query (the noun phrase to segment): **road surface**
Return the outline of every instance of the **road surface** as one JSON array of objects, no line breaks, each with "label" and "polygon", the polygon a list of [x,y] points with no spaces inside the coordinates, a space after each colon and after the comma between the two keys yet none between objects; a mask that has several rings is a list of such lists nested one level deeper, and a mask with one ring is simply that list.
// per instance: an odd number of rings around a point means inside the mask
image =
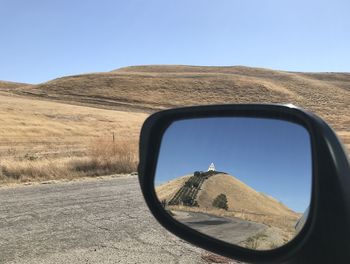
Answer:
[{"label": "road surface", "polygon": [[0,187],[0,263],[37,263],[76,263],[80,264],[105,263],[206,263],[201,258],[202,250],[180,240],[163,229],[150,214],[144,202],[135,176],[84,180],[72,182],[63,182],[51,184],[39,184],[30,186]]},{"label": "road surface", "polygon": [[205,213],[191,212],[175,212],[175,217],[181,222],[192,228],[210,236],[223,240],[227,242],[235,244],[239,244],[245,241],[249,238],[265,230],[267,226],[263,224],[251,222],[236,218],[219,217],[211,215]]}]

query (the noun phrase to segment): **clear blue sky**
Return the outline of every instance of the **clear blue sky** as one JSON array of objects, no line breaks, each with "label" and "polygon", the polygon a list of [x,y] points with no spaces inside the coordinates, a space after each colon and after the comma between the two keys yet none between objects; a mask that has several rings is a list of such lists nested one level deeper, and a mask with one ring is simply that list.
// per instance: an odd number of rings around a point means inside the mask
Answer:
[{"label": "clear blue sky", "polygon": [[307,130],[296,124],[278,120],[247,118],[212,118],[210,119],[196,119],[179,121],[172,124],[165,132],[160,151],[155,180],[157,185],[180,176],[191,174],[195,171],[206,171],[211,162],[214,162],[217,171],[229,173],[256,190],[272,196],[299,213],[305,211],[309,204],[311,193],[311,182],[312,168],[310,139]]},{"label": "clear blue sky", "polygon": [[1,0],[0,7],[0,79],[33,83],[37,83],[61,76],[88,72],[107,71],[124,66],[146,64],[232,65],[254,66],[296,71],[337,71],[348,72],[350,68],[350,14],[350,0],[309,0],[293,0],[288,1],[274,0],[255,1],[249,0],[175,0],[129,0],[125,1],[111,0]]}]

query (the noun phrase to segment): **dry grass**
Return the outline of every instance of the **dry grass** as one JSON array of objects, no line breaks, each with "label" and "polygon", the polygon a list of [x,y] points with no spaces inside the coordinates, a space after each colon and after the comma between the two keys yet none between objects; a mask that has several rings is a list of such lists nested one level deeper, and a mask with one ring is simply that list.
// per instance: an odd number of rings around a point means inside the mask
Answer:
[{"label": "dry grass", "polygon": [[64,177],[71,177],[68,165],[70,161],[70,158],[64,158],[66,159],[53,160],[17,160],[11,159],[1,160],[0,165],[0,179],[2,183],[15,182],[23,182],[37,180],[43,180],[58,179]]},{"label": "dry grass", "polygon": [[248,248],[256,250],[256,249],[260,249],[260,246],[262,242],[263,241],[268,237],[263,233],[258,233],[258,234],[248,238],[244,243],[243,245]]},{"label": "dry grass", "polygon": [[[147,114],[142,113],[105,110],[88,107],[71,105],[28,98],[23,98],[1,94],[0,99],[0,167],[0,182],[43,180],[109,174],[136,171],[137,145],[140,127]],[[114,132],[115,142],[112,141]]]},{"label": "dry grass", "polygon": [[15,182],[39,181],[57,179],[69,179],[84,176],[95,176],[116,174],[123,173],[130,173],[136,171],[137,165],[137,149],[136,142],[125,141],[113,142],[108,142],[101,140],[97,140],[88,145],[88,155],[84,157],[78,157],[42,158],[38,158],[34,156],[28,156],[20,158],[9,158],[0,160],[0,181],[4,183]]},{"label": "dry grass", "polygon": [[[277,200],[273,198],[256,191],[233,176],[225,174],[218,174],[211,177],[203,183],[201,189],[197,195],[196,201],[198,202],[199,207],[175,206],[168,207],[173,210],[201,212],[205,212],[214,215],[226,217],[236,217],[242,219],[265,224],[266,225],[279,228],[294,234],[294,226],[299,217],[299,215]],[[157,187],[156,192],[159,199],[169,201],[189,176],[183,176],[170,181]],[[221,193],[225,193],[228,201],[228,211],[212,207],[212,201]]]},{"label": "dry grass", "polygon": [[169,181],[156,186],[156,192],[157,196],[160,201],[164,200],[169,201],[184,184],[186,180],[187,181],[193,175],[191,174],[192,175],[187,175],[173,179]]},{"label": "dry grass", "polygon": [[25,87],[20,86],[5,90],[8,92],[45,99],[88,105],[101,108],[107,108],[126,111],[141,111],[150,112],[160,109],[179,106],[205,104],[228,103],[291,103],[312,111],[319,115],[332,125],[350,149],[350,135],[345,133],[350,132],[350,91],[349,87],[350,79],[350,73],[308,73],[279,71],[259,68],[239,67],[210,67],[188,66],[160,66],[143,66],[129,67],[110,72],[70,76],[56,79],[45,83]]},{"label": "dry grass", "polygon": [[118,173],[128,173],[135,172],[137,169],[138,157],[137,142],[133,141],[108,142],[101,140],[97,140],[90,145],[89,154],[87,158],[83,159],[79,159],[71,162],[70,165],[75,171],[84,173],[84,174],[89,176],[106,175]]},{"label": "dry grass", "polygon": [[[99,103],[107,105],[109,100],[111,104],[120,102],[130,107],[137,106],[149,107],[153,109],[165,108],[171,106],[210,103],[247,102],[293,102],[306,108],[323,106],[327,108],[338,106],[339,110],[343,110],[349,90],[347,86],[350,79],[350,74],[339,74],[335,73],[323,74],[309,74],[243,67],[202,67],[180,66],[141,66],[137,67],[130,67],[107,73],[100,73],[70,76],[56,79],[49,82],[27,88],[25,91],[42,97],[53,98],[60,100],[69,100],[88,103],[88,99],[96,99],[90,103]],[[22,88],[17,91],[24,91]],[[335,113],[335,108],[331,112]]]},{"label": "dry grass", "polygon": [[25,87],[25,86],[28,87],[30,86],[30,84],[14,82],[4,81],[0,81],[0,89],[5,90],[10,90],[14,88]]},{"label": "dry grass", "polygon": [[0,159],[25,156],[25,155],[50,158],[78,156],[86,156],[87,147],[91,141],[101,138],[107,141],[111,141],[114,133],[115,140],[120,141],[138,141],[140,127],[147,115],[143,113],[132,112],[114,111],[59,103],[27,98],[22,98],[0,94]]},{"label": "dry grass", "polygon": [[235,177],[227,174],[218,174],[211,177],[203,183],[200,191],[197,196],[197,200],[200,207],[207,208],[212,208],[212,201],[221,193],[227,194],[228,206],[230,211],[240,212],[242,211],[247,212],[251,212],[257,215],[269,215],[292,216],[296,215],[294,212],[274,198],[268,196],[258,192]]},{"label": "dry grass", "polygon": [[[97,138],[111,139],[113,131],[117,140],[137,141],[141,124],[151,111],[172,107],[190,105],[224,103],[292,103],[312,111],[321,116],[333,126],[350,150],[350,91],[349,87],[350,73],[304,73],[277,71],[257,68],[237,67],[141,66],[125,68],[110,72],[70,76],[57,79],[37,85],[0,81],[0,161],[10,167],[11,159],[21,162],[19,158],[35,159],[37,164],[54,161],[49,167],[67,167],[59,163],[66,163],[65,158],[72,160],[84,170],[89,171],[87,163],[89,142]],[[110,163],[95,160],[95,164],[99,163],[100,167],[111,168]],[[18,163],[24,169],[27,165]],[[61,173],[57,168],[57,175]]]},{"label": "dry grass", "polygon": [[33,142],[37,145],[45,143],[57,145],[68,144],[77,144],[81,142],[85,144],[91,139],[99,137],[105,137],[105,139],[112,139],[112,132],[114,132],[117,140],[138,140],[140,128],[147,114],[134,112],[114,111],[66,104],[33,99],[29,98],[23,98],[0,94],[0,119],[1,123],[0,132],[0,145],[14,146]]},{"label": "dry grass", "polygon": [[207,263],[214,264],[212,263],[229,264],[236,264],[241,263],[243,262],[236,261],[219,255],[209,252],[205,252],[201,254],[201,259]]}]

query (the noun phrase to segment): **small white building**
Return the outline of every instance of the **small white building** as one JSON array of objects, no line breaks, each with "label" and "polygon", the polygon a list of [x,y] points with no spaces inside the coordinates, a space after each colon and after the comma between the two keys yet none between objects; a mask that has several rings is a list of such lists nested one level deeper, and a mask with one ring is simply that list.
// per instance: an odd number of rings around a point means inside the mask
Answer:
[{"label": "small white building", "polygon": [[208,171],[216,171],[214,163],[211,163],[208,169]]}]

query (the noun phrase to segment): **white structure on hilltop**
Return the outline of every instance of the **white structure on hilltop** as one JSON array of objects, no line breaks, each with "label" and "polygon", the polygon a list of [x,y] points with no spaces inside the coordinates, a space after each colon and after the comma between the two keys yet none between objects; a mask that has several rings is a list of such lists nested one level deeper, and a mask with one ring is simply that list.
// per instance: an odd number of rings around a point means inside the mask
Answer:
[{"label": "white structure on hilltop", "polygon": [[216,171],[214,163],[211,163],[208,169],[208,171]]}]

